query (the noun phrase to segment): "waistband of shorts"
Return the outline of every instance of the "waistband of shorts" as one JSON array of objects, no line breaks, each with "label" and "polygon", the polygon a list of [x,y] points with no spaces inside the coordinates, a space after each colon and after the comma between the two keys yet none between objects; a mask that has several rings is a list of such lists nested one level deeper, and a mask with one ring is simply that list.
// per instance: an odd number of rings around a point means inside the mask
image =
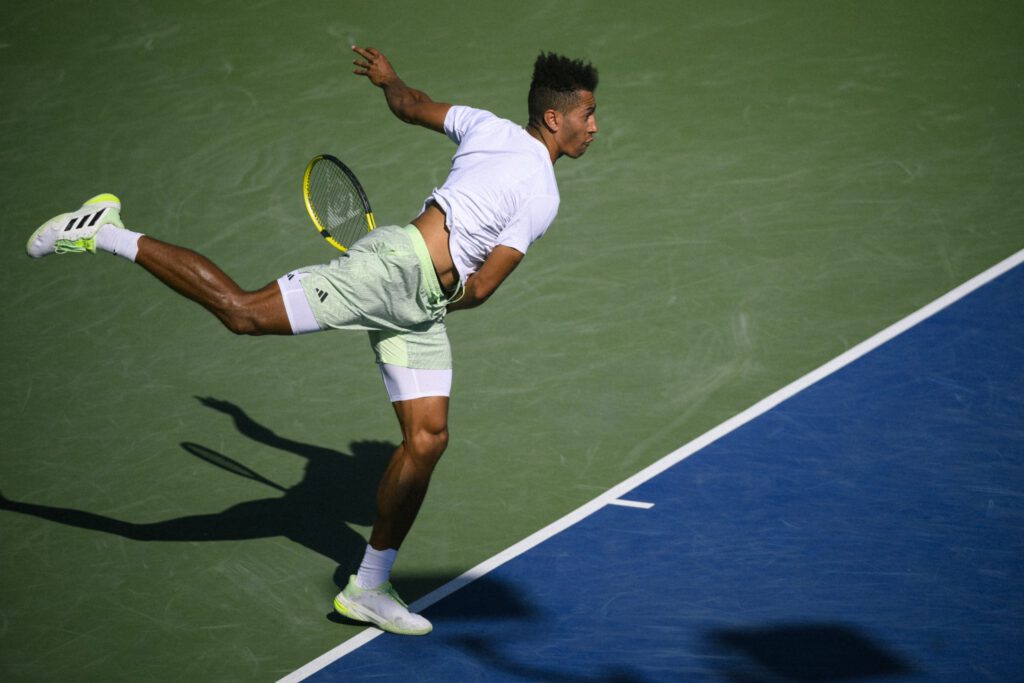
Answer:
[{"label": "waistband of shorts", "polygon": [[447,300],[438,280],[429,251],[418,228],[413,225],[407,225],[402,228],[408,235],[413,246],[414,251],[420,262],[423,282],[427,288],[431,302],[439,303]]}]

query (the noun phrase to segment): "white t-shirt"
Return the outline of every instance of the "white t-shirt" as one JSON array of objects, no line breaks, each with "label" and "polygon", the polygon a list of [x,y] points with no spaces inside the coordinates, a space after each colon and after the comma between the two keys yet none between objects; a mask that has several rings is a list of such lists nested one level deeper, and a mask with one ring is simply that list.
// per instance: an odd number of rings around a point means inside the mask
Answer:
[{"label": "white t-shirt", "polygon": [[486,111],[462,106],[451,106],[444,121],[445,133],[458,145],[449,175],[441,188],[435,189],[427,201],[436,203],[446,214],[446,223],[450,232],[449,245],[454,264],[463,282],[476,271],[497,245],[507,246],[525,254],[529,246],[545,233],[556,215],[559,203],[559,195],[553,168],[547,148],[518,125]]}]

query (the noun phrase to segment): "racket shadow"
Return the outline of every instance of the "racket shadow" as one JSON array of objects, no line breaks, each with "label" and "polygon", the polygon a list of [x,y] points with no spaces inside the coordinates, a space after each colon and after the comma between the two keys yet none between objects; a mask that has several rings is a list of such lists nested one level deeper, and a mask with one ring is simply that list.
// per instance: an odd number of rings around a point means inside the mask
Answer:
[{"label": "racket shadow", "polygon": [[181,443],[183,449],[208,463],[232,473],[269,486],[283,492],[288,492],[286,488],[260,475],[253,470],[225,455],[201,445],[189,442]]},{"label": "racket shadow", "polygon": [[185,442],[179,444],[186,452],[226,472],[249,479],[272,489],[271,496],[249,500],[229,507],[219,512],[190,515],[149,523],[136,523],[83,510],[15,501],[0,495],[0,508],[74,527],[118,535],[134,540],[151,542],[243,540],[283,536],[346,567],[357,565],[365,548],[366,540],[348,525],[367,526],[374,520],[376,486],[397,444],[380,441],[356,441],[351,443],[348,453],[282,437],[254,420],[237,404],[206,397],[197,397],[202,404],[231,417],[237,430],[251,440],[306,460],[303,478],[293,486],[286,487],[263,476],[234,458],[197,443]]}]

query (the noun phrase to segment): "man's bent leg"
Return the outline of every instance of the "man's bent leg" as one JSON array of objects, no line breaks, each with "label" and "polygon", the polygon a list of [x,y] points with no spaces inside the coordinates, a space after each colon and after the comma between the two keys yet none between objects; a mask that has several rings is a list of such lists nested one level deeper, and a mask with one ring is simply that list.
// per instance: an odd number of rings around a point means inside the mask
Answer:
[{"label": "man's bent leg", "polygon": [[447,421],[449,398],[445,396],[430,396],[404,401],[396,401],[393,405],[402,429],[403,441],[393,455],[379,485],[377,496],[378,515],[370,539],[370,546],[376,550],[398,549],[411,528],[425,497],[432,473],[448,443]]},{"label": "man's bent leg", "polygon": [[260,335],[267,334],[293,335],[279,285],[275,281],[258,291],[246,292],[210,260],[194,251],[166,243],[148,236],[141,236],[135,261],[173,290],[198,303],[215,315],[230,330],[238,334]]},{"label": "man's bent leg", "polygon": [[378,487],[378,515],[359,574],[352,576],[344,589],[335,597],[334,606],[339,613],[357,620],[373,623],[384,630],[404,635],[423,635],[433,630],[429,620],[410,612],[387,579],[398,549],[413,524],[426,493],[431,475],[447,444],[448,396],[429,396],[393,402],[403,432],[403,442],[393,455]]}]

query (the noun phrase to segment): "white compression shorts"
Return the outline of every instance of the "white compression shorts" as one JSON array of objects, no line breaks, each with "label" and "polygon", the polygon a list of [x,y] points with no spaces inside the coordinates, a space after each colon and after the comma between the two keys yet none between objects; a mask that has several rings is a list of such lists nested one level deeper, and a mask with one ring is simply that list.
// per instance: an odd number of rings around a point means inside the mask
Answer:
[{"label": "white compression shorts", "polygon": [[[441,370],[409,368],[382,362],[380,368],[385,387],[391,402],[401,401],[432,396],[450,396],[452,380],[452,369]],[[320,330],[303,290],[299,282],[303,273],[290,273],[278,280],[292,332],[297,335]]]},{"label": "white compression shorts", "polygon": [[304,291],[301,285],[301,280],[306,274],[295,270],[277,280],[286,311],[294,335],[318,331],[321,329],[315,318]]},{"label": "white compression shorts", "polygon": [[388,395],[391,402],[401,401],[434,396],[450,396],[452,380],[452,369],[441,370],[408,368],[396,365],[384,363],[379,366]]}]

